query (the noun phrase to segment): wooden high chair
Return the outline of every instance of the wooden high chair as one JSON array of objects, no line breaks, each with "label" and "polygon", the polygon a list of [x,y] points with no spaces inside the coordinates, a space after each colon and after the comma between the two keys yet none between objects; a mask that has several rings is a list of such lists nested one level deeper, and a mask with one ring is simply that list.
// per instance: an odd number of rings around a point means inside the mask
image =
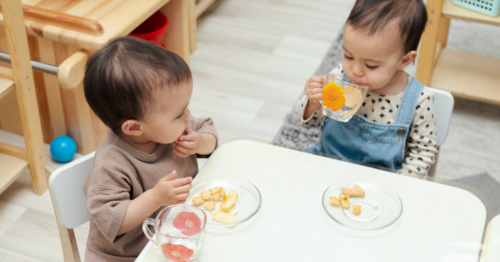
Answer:
[{"label": "wooden high chair", "polygon": [[13,0],[0,0],[10,55],[12,68],[0,67],[0,98],[15,90],[19,106],[20,116],[26,147],[26,149],[17,147],[4,143],[0,143],[0,194],[11,184],[28,168],[30,169],[34,192],[40,196],[47,188],[47,182],[44,171],[46,164],[42,132],[35,87],[26,30],[24,22],[24,18],[21,1]]}]

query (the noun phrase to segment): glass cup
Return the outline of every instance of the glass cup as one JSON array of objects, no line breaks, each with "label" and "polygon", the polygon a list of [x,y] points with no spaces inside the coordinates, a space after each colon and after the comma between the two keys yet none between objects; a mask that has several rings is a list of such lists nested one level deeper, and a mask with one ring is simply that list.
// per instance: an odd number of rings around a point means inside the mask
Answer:
[{"label": "glass cup", "polygon": [[354,116],[362,104],[368,89],[366,86],[360,86],[353,84],[353,83],[335,79],[334,74],[328,74],[325,78],[325,84],[323,87],[323,93],[321,103],[323,107],[323,114],[328,117],[341,122],[347,122]]},{"label": "glass cup", "polygon": [[[198,256],[205,237],[205,229],[207,217],[204,211],[196,207],[184,205],[176,205],[163,208],[155,219],[149,218],[145,220],[142,227],[145,234],[148,239],[155,244],[160,247],[164,255],[169,261],[182,262],[194,261]],[[154,236],[148,226],[153,226],[155,231]]]}]

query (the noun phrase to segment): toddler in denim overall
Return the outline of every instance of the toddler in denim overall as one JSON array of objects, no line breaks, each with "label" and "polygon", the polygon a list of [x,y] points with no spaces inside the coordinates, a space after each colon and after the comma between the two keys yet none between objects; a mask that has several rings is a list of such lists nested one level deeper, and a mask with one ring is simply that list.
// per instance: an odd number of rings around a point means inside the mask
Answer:
[{"label": "toddler in denim overall", "polygon": [[433,163],[437,150],[434,118],[433,95],[425,86],[402,70],[415,61],[420,38],[427,22],[427,13],[424,3],[420,0],[357,0],[345,25],[342,64],[332,71],[336,78],[368,87],[368,92],[359,111],[346,124],[323,116],[321,101],[324,78],[315,76],[308,80],[305,87],[306,96],[297,103],[298,120],[303,126],[313,127],[322,126],[321,140],[314,146],[305,150],[334,155],[343,158],[400,170],[410,173],[425,174]]}]

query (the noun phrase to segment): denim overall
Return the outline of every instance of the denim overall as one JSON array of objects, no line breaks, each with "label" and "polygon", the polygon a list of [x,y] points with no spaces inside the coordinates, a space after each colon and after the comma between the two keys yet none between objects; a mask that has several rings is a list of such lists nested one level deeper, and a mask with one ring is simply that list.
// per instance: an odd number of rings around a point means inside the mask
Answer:
[{"label": "denim overall", "polygon": [[[405,146],[415,110],[420,96],[424,86],[414,78],[410,77],[408,83],[401,100],[394,123],[388,124],[376,123],[356,113],[347,123],[341,122],[328,118],[322,128],[322,136],[319,142],[312,147],[305,150],[327,154],[371,164],[396,169],[402,169],[401,163],[404,161]],[[344,74],[343,80],[351,82]]]}]

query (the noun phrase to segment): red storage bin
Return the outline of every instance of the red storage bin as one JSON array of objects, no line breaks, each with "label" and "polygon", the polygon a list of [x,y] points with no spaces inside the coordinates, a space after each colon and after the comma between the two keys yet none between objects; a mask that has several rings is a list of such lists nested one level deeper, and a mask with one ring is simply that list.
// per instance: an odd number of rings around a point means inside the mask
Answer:
[{"label": "red storage bin", "polygon": [[162,42],[163,42],[163,37],[168,27],[168,21],[164,14],[159,11],[155,13],[140,25],[129,34],[129,36],[134,36],[157,44],[163,47],[165,47]]}]

